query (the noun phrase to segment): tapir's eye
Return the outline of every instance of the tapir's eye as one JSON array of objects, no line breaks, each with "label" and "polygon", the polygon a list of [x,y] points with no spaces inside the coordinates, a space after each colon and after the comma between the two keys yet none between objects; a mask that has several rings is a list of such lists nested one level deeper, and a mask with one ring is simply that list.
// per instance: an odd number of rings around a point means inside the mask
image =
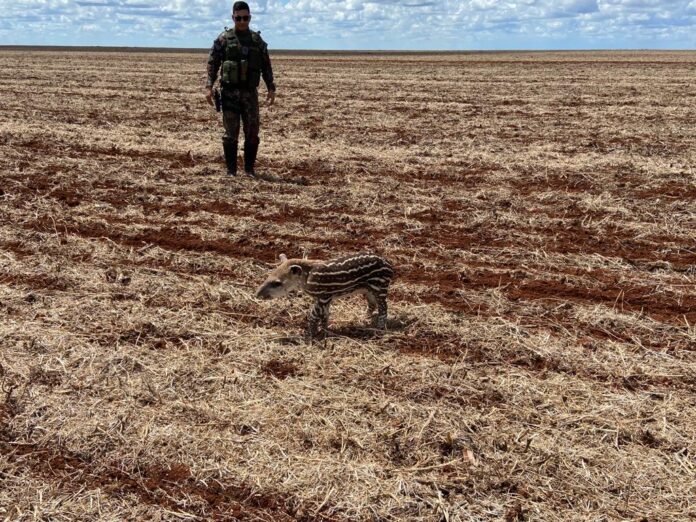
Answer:
[{"label": "tapir's eye", "polygon": [[279,281],[274,281],[270,283],[270,286],[276,288],[281,286],[283,284]]}]

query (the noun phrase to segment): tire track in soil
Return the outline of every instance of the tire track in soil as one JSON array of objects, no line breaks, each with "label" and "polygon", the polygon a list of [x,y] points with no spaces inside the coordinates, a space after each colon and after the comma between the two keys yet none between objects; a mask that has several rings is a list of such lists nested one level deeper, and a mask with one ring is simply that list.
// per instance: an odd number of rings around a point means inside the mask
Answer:
[{"label": "tire track in soil", "polygon": [[14,148],[27,149],[31,154],[34,162],[37,156],[58,157],[62,159],[69,158],[80,159],[93,156],[110,156],[127,158],[131,160],[141,159],[153,161],[168,162],[173,167],[190,167],[200,163],[206,163],[217,162],[217,155],[209,156],[198,155],[194,158],[189,152],[170,152],[159,150],[122,149],[114,145],[106,147],[83,145],[72,142],[50,141],[52,140],[43,141],[37,138],[33,138],[25,141],[13,140],[10,145]]},{"label": "tire track in soil", "polygon": [[[100,195],[95,201],[106,202],[122,207],[129,201],[129,195],[137,195],[139,199],[131,204],[142,207],[143,213],[149,216],[158,214],[185,217],[191,213],[204,212],[222,216],[254,218],[262,222],[285,224],[289,221],[332,223],[337,219],[336,215],[355,215],[359,218],[368,217],[368,213],[361,213],[345,205],[334,206],[329,209],[294,206],[283,203],[275,214],[259,215],[258,209],[268,208],[267,202],[264,198],[247,200],[248,207],[222,200],[205,200],[194,203],[163,203],[143,200],[143,192],[136,187],[123,187],[114,182],[99,183],[97,188],[116,188],[119,192],[118,196]],[[433,226],[432,230],[421,232],[407,232],[405,223],[393,223],[389,230],[359,230],[360,235],[382,239],[389,233],[411,236],[413,247],[421,246],[466,249],[471,249],[494,243],[500,247],[511,247],[520,245],[491,235],[480,225],[468,229],[465,235],[459,228],[445,227],[438,224],[459,218],[459,213],[450,210],[454,202],[444,202],[443,206],[449,210],[432,209],[408,216]],[[578,235],[584,235],[587,243],[593,242],[601,244],[608,238],[597,237],[583,229],[578,230],[559,224],[557,228],[514,230],[518,233],[537,234],[540,229],[552,234],[560,252],[581,249],[576,240]],[[696,256],[688,252],[655,258],[655,246],[642,240],[630,249],[639,260],[632,263],[639,268],[642,260],[661,262],[684,262],[670,268],[678,272],[693,268],[689,261],[696,261]],[[49,195],[59,200],[79,197],[79,192],[74,188],[53,188],[57,181],[46,178],[42,181],[33,179],[29,186],[35,191],[50,190]],[[596,253],[606,254],[616,251],[616,243],[609,243],[601,247]],[[450,257],[431,251],[429,256],[445,263],[451,262]],[[681,242],[682,238],[658,237],[654,241],[663,241]],[[292,242],[309,239],[287,235],[280,237]],[[617,241],[630,241],[632,237],[619,235],[613,238]],[[102,215],[106,220],[118,223],[130,222]],[[157,225],[156,221],[144,219],[138,224]],[[164,195],[174,198],[180,198],[175,191]],[[564,231],[563,237],[558,235],[558,231]],[[187,226],[198,223],[188,221]],[[574,222],[573,227],[579,226]]]},{"label": "tire track in soil", "polygon": [[397,276],[404,281],[428,286],[433,289],[417,296],[426,303],[440,303],[448,309],[464,312],[472,307],[464,303],[460,291],[498,289],[511,301],[541,301],[552,302],[555,306],[564,302],[587,304],[602,304],[622,312],[643,313],[661,323],[684,325],[684,317],[691,324],[696,323],[696,295],[678,295],[656,292],[656,288],[635,284],[625,288],[616,278],[596,270],[587,275],[598,283],[597,287],[579,287],[565,275],[557,279],[547,278],[517,270],[503,271],[495,271],[490,269],[456,270],[437,272],[410,268],[398,270]]},{"label": "tire track in soil", "polygon": [[[517,230],[513,232],[531,235],[542,231],[546,234],[537,238],[545,239],[549,236],[553,237],[552,245],[542,244],[544,250],[562,253],[595,253],[618,256],[635,265],[648,261],[669,262],[677,272],[691,270],[696,264],[696,254],[686,250],[675,253],[656,255],[656,247],[647,240],[636,241],[614,230],[603,236],[594,235],[581,227],[569,227],[560,225],[556,228],[547,227],[542,229]],[[519,246],[519,243],[495,237],[481,226],[468,228],[466,234],[456,227],[438,226],[433,231],[410,232],[405,229],[405,224],[396,224],[388,229],[362,229],[357,236],[366,238],[362,240],[332,238],[333,244],[353,251],[371,247],[375,240],[381,240],[391,234],[398,233],[411,243],[414,248],[428,248],[430,257],[440,260],[444,263],[451,263],[451,258],[438,253],[434,248],[447,251],[454,249],[470,250],[493,244],[500,248]],[[219,200],[193,204],[140,202],[144,212],[148,217],[160,212],[180,217],[185,216],[192,212],[203,211],[218,215],[253,218],[265,223],[286,224],[291,218],[304,223],[332,223],[336,213],[356,213],[347,207],[337,207],[329,210],[290,206],[286,204],[275,214],[259,215],[258,209],[267,206],[263,201],[249,201],[250,208]],[[316,242],[313,238],[277,233],[276,239],[284,240],[285,249],[300,242]],[[51,195],[59,199],[68,197],[67,206],[74,206],[73,195],[63,196],[70,191],[54,190]],[[425,222],[439,222],[438,218],[433,216],[432,210],[425,216],[415,216]],[[681,242],[682,238],[654,238],[655,241],[666,241]],[[209,246],[208,251],[227,252],[218,246]],[[96,236],[88,232],[81,233],[78,229],[77,234],[100,238],[106,234]],[[204,223],[186,222],[187,226]],[[155,224],[147,219],[141,224]],[[201,250],[201,245],[188,249]],[[317,250],[324,250],[323,242]],[[117,200],[122,203],[126,200],[122,197]],[[273,256],[264,260],[273,260]]]},{"label": "tire track in soil", "polygon": [[[533,247],[541,248],[547,252],[579,254],[598,254],[608,257],[620,257],[630,262],[648,261],[667,261],[679,269],[688,269],[696,264],[696,253],[684,247],[676,246],[677,252],[659,253],[657,242],[666,243],[684,244],[685,238],[661,236],[653,237],[647,236],[639,240],[615,226],[610,226],[600,233],[585,229],[579,220],[538,227],[530,226],[509,227],[504,231],[486,228],[481,223],[463,228],[445,224],[457,218],[458,214],[449,210],[432,209],[414,218],[430,225],[426,230],[414,231],[406,230],[404,224],[394,225],[384,230],[363,230],[360,235],[375,241],[384,238],[390,233],[399,233],[406,242],[433,250],[469,250],[482,247],[515,248],[521,245],[520,237],[529,237]],[[313,223],[319,216],[331,221],[331,213],[343,212],[359,218],[369,217],[368,213],[362,213],[346,206],[339,206],[329,209],[314,209],[283,204],[274,215],[259,215],[258,208],[266,208],[267,202],[253,199],[250,203],[254,208],[246,208],[219,201],[204,201],[197,204],[162,203],[140,200],[144,213],[151,215],[158,211],[181,216],[201,210],[224,216],[251,217],[263,222],[286,223],[290,218],[296,222]],[[80,203],[73,200],[79,196],[65,195],[69,190],[52,189],[56,197],[65,199],[68,206]],[[120,188],[115,201],[122,203],[128,199],[127,189]],[[286,236],[291,241],[312,239]],[[143,195],[136,187],[132,192],[142,199]],[[40,182],[35,181],[37,191],[45,186]],[[171,197],[177,197],[177,193],[170,193]],[[517,239],[509,239],[510,234]],[[54,183],[49,181],[48,187]]]},{"label": "tire track in soil", "polygon": [[[438,248],[445,251],[460,250],[470,250],[489,247],[506,248],[534,247],[549,252],[563,254],[597,254],[611,258],[621,258],[630,263],[638,263],[642,261],[667,261],[679,269],[688,269],[696,264],[696,252],[683,247],[678,247],[678,252],[659,254],[659,245],[643,239],[637,240],[630,234],[621,231],[618,227],[610,226],[599,234],[582,227],[581,223],[574,222],[569,224],[562,223],[540,227],[527,226],[523,227],[508,226],[505,230],[487,228],[480,224],[469,226],[466,230],[449,225],[439,225],[427,231],[404,231],[404,240],[416,245],[423,245],[436,252]],[[658,237],[654,241],[684,243],[685,239],[679,238]],[[513,235],[515,240],[499,234]],[[529,240],[523,241],[520,236],[526,236]]]},{"label": "tire track in soil", "polygon": [[[547,252],[585,254],[598,254],[608,257],[620,257],[633,262],[644,260],[671,262],[676,268],[687,269],[696,264],[696,253],[680,247],[678,252],[659,254],[656,243],[667,243],[684,244],[685,238],[647,235],[640,241],[617,227],[609,227],[601,233],[596,233],[584,228],[578,219],[568,223],[562,223],[541,227],[509,227],[504,232],[509,235],[532,237]],[[405,223],[392,223],[388,229],[378,230],[361,230],[359,235],[369,238],[373,241],[382,239],[391,233],[397,233],[415,246],[426,247],[432,252],[434,248],[448,250],[464,250],[493,245],[500,247],[520,247],[520,241],[497,236],[500,230],[490,230],[482,225],[469,226],[465,229],[445,224],[458,221],[460,215],[453,211],[441,209],[431,209],[409,217],[430,225],[425,231],[407,231]],[[304,223],[314,223],[318,220],[330,222],[336,218],[331,214],[347,214],[359,219],[371,217],[368,212],[361,212],[354,208],[339,205],[329,209],[298,207],[283,204],[276,214],[259,215],[257,209],[268,205],[263,201],[255,201],[253,209],[244,209],[219,202],[201,202],[199,206],[182,204],[164,205],[165,211],[185,214],[203,208],[207,211],[229,216],[252,217],[260,221],[282,224],[292,221]],[[290,236],[285,236],[292,241],[309,239]],[[153,204],[148,210],[155,210],[158,204]],[[452,260],[444,256],[443,260]]]},{"label": "tire track in soil", "polygon": [[344,520],[329,514],[330,506],[323,506],[319,513],[305,508],[299,500],[288,495],[267,491],[260,491],[245,484],[224,484],[214,479],[206,483],[195,479],[189,467],[184,464],[175,462],[159,464],[150,466],[136,465],[133,472],[128,472],[116,463],[104,466],[79,453],[68,450],[58,445],[52,446],[17,442],[8,429],[0,424],[0,451],[5,461],[16,469],[24,469],[50,480],[54,480],[73,489],[99,489],[110,496],[120,498],[126,495],[133,495],[141,502],[170,510],[193,514],[204,519],[222,521],[255,520],[267,522],[297,521],[302,522],[337,522]]},{"label": "tire track in soil", "polygon": [[[129,234],[124,231],[113,230],[102,223],[78,222],[70,219],[57,224],[49,215],[24,224],[25,228],[44,233],[53,233],[74,234],[88,238],[108,238],[123,245],[140,247],[151,244],[170,250],[185,250],[199,252],[210,252],[238,258],[240,253],[255,259],[271,262],[275,260],[279,248],[292,249],[295,244],[304,243],[314,244],[317,251],[324,251],[325,243],[314,238],[288,234],[275,234],[276,244],[274,248],[253,244],[252,238],[244,238],[234,241],[223,239],[203,239],[197,234],[184,229],[165,225],[158,228],[150,228],[134,234]],[[451,258],[430,250],[433,244],[440,246],[455,244],[463,250],[470,250],[490,245],[492,237],[475,233],[455,239],[440,236],[435,244],[430,234],[412,233],[405,232],[413,238],[412,246],[427,248],[431,252],[429,257],[451,264]],[[338,237],[331,239],[333,245],[341,247],[348,251],[356,251],[372,247],[375,239],[380,240],[395,231],[389,230],[360,229],[355,235],[365,239],[344,238]],[[240,208],[226,202],[212,202],[199,207],[216,212],[221,211],[228,216],[264,218],[252,209]],[[417,283],[432,283],[434,278],[418,277],[415,271],[406,272]],[[283,215],[271,215],[267,221],[281,223],[287,222]],[[450,279],[451,275],[446,272],[444,276],[436,276],[439,283]],[[308,214],[316,213],[323,216],[323,210],[312,209]],[[177,213],[180,205],[167,206]],[[153,211],[156,205],[148,205],[148,210]],[[432,271],[424,269],[418,272],[427,273]],[[144,220],[143,224],[154,224]],[[185,212],[189,206],[183,205]],[[401,250],[393,249],[397,254]],[[292,211],[294,215],[300,212]],[[443,266],[441,272],[447,269]]]}]

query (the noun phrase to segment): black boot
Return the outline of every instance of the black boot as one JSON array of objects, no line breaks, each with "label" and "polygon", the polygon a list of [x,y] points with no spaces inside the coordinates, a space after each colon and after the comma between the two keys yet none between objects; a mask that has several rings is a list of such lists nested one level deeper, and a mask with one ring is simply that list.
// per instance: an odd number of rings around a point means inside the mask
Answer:
[{"label": "black boot", "polygon": [[258,141],[255,143],[251,143],[245,139],[244,148],[244,166],[245,174],[254,178],[256,175],[254,168],[259,145]]},{"label": "black boot", "polygon": [[237,141],[234,141],[228,138],[223,138],[223,148],[225,159],[226,166],[227,170],[227,174],[231,176],[236,176],[237,170],[237,152],[238,146]]}]

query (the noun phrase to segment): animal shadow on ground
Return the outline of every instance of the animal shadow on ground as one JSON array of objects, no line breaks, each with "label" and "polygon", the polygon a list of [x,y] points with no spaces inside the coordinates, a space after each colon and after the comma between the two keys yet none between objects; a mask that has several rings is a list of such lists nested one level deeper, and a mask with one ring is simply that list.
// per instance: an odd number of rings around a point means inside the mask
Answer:
[{"label": "animal shadow on ground", "polygon": [[357,340],[366,340],[375,339],[381,337],[387,332],[402,331],[415,322],[415,318],[402,315],[388,318],[385,330],[378,329],[367,325],[348,325],[335,328],[329,328],[328,337],[345,337]]},{"label": "animal shadow on ground", "polygon": [[[380,338],[387,332],[403,331],[416,321],[415,318],[402,315],[387,319],[386,330],[378,329],[367,325],[363,326],[351,325],[342,326],[337,328],[330,328],[325,338],[317,338],[315,342],[322,342],[334,338],[341,338],[341,337],[364,341]],[[305,337],[301,335],[296,336],[284,336],[272,338],[281,345],[293,345],[297,346],[306,342]]]}]

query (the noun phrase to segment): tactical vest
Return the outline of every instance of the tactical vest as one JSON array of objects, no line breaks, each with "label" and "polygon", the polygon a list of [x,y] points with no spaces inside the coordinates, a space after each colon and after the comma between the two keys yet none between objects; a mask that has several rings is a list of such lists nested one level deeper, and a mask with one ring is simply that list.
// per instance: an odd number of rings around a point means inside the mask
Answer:
[{"label": "tactical vest", "polygon": [[255,88],[259,86],[262,66],[263,40],[258,32],[251,31],[251,38],[252,44],[248,46],[242,46],[233,29],[225,31],[226,44],[222,66],[221,86],[225,89],[234,89]]}]

